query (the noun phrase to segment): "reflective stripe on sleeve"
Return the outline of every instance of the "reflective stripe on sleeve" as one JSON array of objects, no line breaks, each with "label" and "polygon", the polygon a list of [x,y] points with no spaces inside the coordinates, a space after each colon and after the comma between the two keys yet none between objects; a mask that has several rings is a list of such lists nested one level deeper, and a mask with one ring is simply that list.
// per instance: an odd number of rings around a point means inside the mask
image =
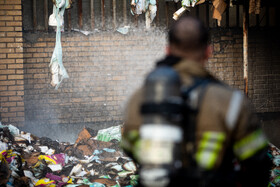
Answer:
[{"label": "reflective stripe on sleeve", "polygon": [[133,130],[131,131],[130,131],[124,135],[123,134],[122,139],[120,145],[124,150],[131,153],[135,156],[136,156],[139,154],[136,152],[139,146],[138,147],[139,143],[139,132],[137,130]]},{"label": "reflective stripe on sleeve", "polygon": [[209,169],[208,170],[213,168],[216,162],[223,143],[225,139],[225,134],[221,132],[205,132],[203,135],[203,136],[198,147],[198,150],[196,154],[196,160],[199,166],[205,169]]},{"label": "reflective stripe on sleeve", "polygon": [[255,131],[239,141],[234,145],[234,151],[240,160],[244,160],[252,156],[258,151],[265,147],[267,145],[267,141],[262,131],[261,130],[257,130]]},{"label": "reflective stripe on sleeve", "polygon": [[228,109],[226,117],[226,126],[231,130],[235,127],[238,117],[240,113],[241,108],[243,99],[243,95],[238,91],[234,91],[232,95],[230,103]]}]

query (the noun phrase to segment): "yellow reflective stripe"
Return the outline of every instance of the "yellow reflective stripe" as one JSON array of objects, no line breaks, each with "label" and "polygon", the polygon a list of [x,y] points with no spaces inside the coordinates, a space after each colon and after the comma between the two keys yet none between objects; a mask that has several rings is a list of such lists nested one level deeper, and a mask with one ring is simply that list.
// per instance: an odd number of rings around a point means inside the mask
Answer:
[{"label": "yellow reflective stripe", "polygon": [[201,167],[207,169],[211,169],[213,168],[218,157],[219,151],[221,150],[223,141],[225,140],[225,134],[221,132],[205,132],[200,142],[197,153],[196,154],[196,160]]},{"label": "yellow reflective stripe", "polygon": [[140,141],[139,136],[139,132],[136,130],[132,130],[130,131],[124,135],[123,134],[122,140],[120,144],[120,145],[124,150],[133,154],[136,159],[138,158],[139,152],[138,154],[139,150],[139,147],[140,143],[139,143]]},{"label": "yellow reflective stripe", "polygon": [[244,160],[252,156],[258,151],[263,148],[267,145],[267,141],[262,131],[261,130],[257,130],[247,136],[239,141],[234,145],[234,151],[237,156],[238,156],[240,160]]},{"label": "yellow reflective stripe", "polygon": [[137,130],[134,130],[130,131],[122,136],[121,147],[127,151],[132,152],[133,147],[136,140],[137,141],[139,138],[139,134]]}]

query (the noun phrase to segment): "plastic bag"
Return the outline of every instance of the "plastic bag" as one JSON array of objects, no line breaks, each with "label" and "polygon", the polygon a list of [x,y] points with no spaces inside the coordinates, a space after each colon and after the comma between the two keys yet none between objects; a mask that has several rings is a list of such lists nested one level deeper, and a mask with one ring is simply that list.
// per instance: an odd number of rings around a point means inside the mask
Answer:
[{"label": "plastic bag", "polygon": [[99,130],[97,136],[97,140],[103,141],[107,142],[112,140],[115,139],[119,141],[121,140],[121,126],[119,125],[120,126],[115,126],[105,129]]}]

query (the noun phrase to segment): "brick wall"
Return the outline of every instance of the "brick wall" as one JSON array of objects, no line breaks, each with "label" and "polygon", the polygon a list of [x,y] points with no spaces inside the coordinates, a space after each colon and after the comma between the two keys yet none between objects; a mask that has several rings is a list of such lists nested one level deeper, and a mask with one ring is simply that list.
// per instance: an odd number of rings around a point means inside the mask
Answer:
[{"label": "brick wall", "polygon": [[[249,52],[249,84],[248,95],[255,107],[257,112],[261,113],[266,112],[280,112],[280,102],[279,98],[280,90],[280,56],[279,52],[280,48],[279,41],[280,43],[279,29],[271,29],[265,28],[259,29],[253,28],[249,30],[249,44],[248,48]],[[214,52],[213,58],[211,58],[207,68],[216,76],[231,86],[242,90],[244,89],[243,72],[243,40],[242,31],[239,29],[225,30],[212,30],[212,41]]]},{"label": "brick wall", "polygon": [[239,29],[232,29],[222,30],[218,29],[214,30],[214,28],[211,32],[211,42],[213,49],[213,54],[209,61],[207,65],[208,70],[221,80],[225,82],[231,86],[241,90],[243,90],[244,85],[243,76],[243,44],[242,31]]},{"label": "brick wall", "polygon": [[[33,34],[29,33],[24,35],[24,53],[25,107],[26,123],[36,125],[41,124],[48,125],[48,129],[58,125],[63,128],[71,127],[78,128],[84,125],[90,125],[94,124],[95,128],[118,124],[122,123],[122,116],[123,106],[133,90],[142,83],[144,75],[150,70],[156,60],[163,57],[165,44],[165,32],[148,32],[136,31],[125,36],[118,33],[107,32],[95,33],[89,36],[85,36],[79,33],[62,33],[63,62],[71,78],[64,80],[59,90],[55,90],[50,86],[51,76],[48,66],[55,43],[55,34]],[[279,85],[278,45],[279,37],[270,31],[250,30],[249,47],[249,96],[259,112],[279,112],[280,103],[278,97],[280,92]],[[217,77],[231,86],[243,90],[244,86],[243,73],[242,29],[213,30],[211,32],[211,43],[214,49],[213,56],[206,67]]]},{"label": "brick wall", "polygon": [[50,84],[51,76],[49,69],[49,64],[55,44],[55,34],[34,34],[28,33],[24,34],[24,66],[25,104],[26,126],[35,126],[43,124],[48,129],[53,129],[58,126],[64,129],[70,128],[78,129],[85,125],[89,125],[98,128],[114,125],[118,125],[122,123],[122,116],[123,108],[128,97],[136,87],[142,83],[144,75],[152,68],[155,61],[162,57],[164,53],[165,39],[164,33],[160,32],[150,32],[134,31],[127,35],[123,35],[119,33],[105,32],[97,32],[89,36],[78,33],[62,33],[63,59],[64,65],[69,74],[70,78],[63,81],[59,89],[55,90]]},{"label": "brick wall", "polygon": [[250,55],[249,58],[250,66],[249,77],[250,81],[249,88],[249,96],[253,101],[258,112],[280,112],[280,52],[280,42],[279,29],[271,29],[269,30],[258,30],[251,33],[251,38],[249,41],[249,51]]},{"label": "brick wall", "polygon": [[24,126],[24,105],[23,98],[24,94],[23,67],[23,49],[22,26],[22,21],[21,0],[0,0],[0,99],[1,105],[0,109],[1,115],[1,119],[2,123],[11,123],[20,126]]}]

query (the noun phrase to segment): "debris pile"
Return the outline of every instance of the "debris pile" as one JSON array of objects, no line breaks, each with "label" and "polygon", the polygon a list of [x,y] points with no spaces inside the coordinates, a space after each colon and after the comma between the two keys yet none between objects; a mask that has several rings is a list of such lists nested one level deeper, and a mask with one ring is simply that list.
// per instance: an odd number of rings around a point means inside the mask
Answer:
[{"label": "debris pile", "polygon": [[270,178],[270,182],[269,186],[280,186],[280,149],[275,146],[272,144],[270,144],[270,148],[268,152],[268,154],[272,161],[273,165],[271,172]]},{"label": "debris pile", "polygon": [[130,158],[125,155],[119,147],[120,134],[121,126],[117,126],[102,130],[97,132],[88,128],[84,128],[80,133],[75,143],[71,144],[67,142],[62,142],[54,141],[46,137],[39,138],[29,133],[24,132],[11,125],[5,126],[0,124],[0,186],[26,187],[33,186],[42,186],[59,187],[66,186],[75,187],[73,186],[94,187],[108,187],[135,186],[137,183],[138,175],[136,175],[137,170],[137,166]]}]

